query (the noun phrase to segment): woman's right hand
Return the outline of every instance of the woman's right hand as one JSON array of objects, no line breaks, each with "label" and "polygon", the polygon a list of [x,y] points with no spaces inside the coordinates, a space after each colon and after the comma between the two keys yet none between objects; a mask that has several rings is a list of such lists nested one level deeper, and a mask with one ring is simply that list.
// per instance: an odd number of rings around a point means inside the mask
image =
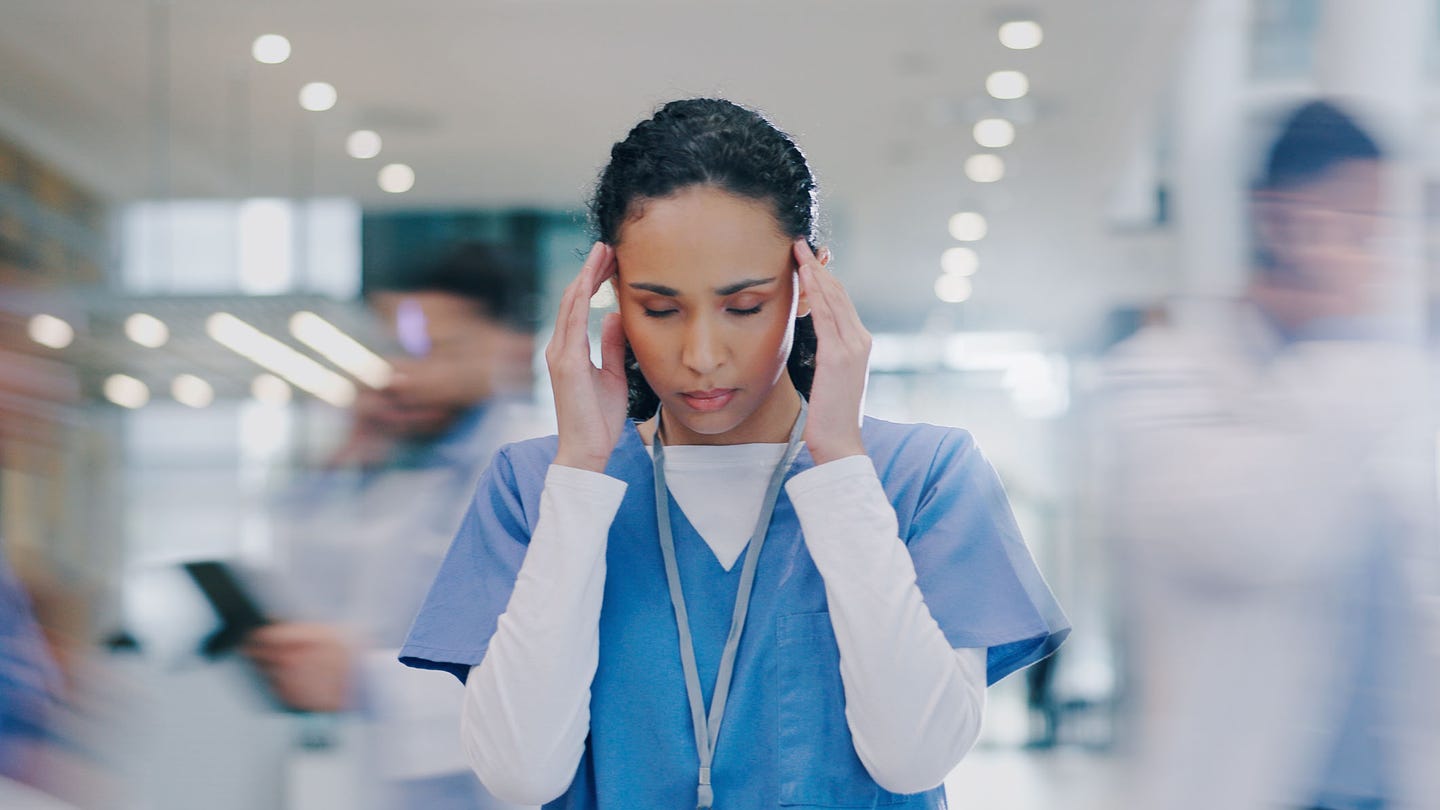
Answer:
[{"label": "woman's right hand", "polygon": [[559,447],[554,463],[602,473],[623,429],[628,409],[628,387],[624,366],[625,346],[619,313],[607,313],[602,326],[602,365],[597,369],[591,359],[588,323],[591,298],[605,281],[615,275],[617,268],[614,248],[599,241],[592,248],[579,275],[564,291],[552,337],[545,352],[555,404],[559,436]]}]

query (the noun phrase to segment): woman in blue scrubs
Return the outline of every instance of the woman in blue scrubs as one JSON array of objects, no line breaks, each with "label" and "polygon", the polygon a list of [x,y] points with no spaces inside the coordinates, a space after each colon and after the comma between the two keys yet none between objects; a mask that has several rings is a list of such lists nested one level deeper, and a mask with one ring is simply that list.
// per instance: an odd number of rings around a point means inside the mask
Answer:
[{"label": "woman in blue scrubs", "polygon": [[[970,747],[979,729],[985,686],[1054,652],[1069,627],[1018,533],[998,477],[965,431],[862,417],[870,338],[815,240],[815,183],[801,150],[761,115],[723,100],[695,99],[668,103],[614,146],[591,203],[599,240],[563,297],[548,352],[559,435],[506,446],[496,455],[401,653],[409,666],[450,671],[466,683],[462,744],[481,781],[501,798],[559,808],[945,807],[943,779]],[[620,307],[603,321],[601,366],[592,364],[587,329],[590,298],[605,282],[612,284]]]}]

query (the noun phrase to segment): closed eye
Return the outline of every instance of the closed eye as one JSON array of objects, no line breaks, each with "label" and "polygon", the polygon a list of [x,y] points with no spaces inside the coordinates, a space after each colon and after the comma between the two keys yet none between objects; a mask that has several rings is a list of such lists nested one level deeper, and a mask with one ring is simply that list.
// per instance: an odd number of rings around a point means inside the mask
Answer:
[{"label": "closed eye", "polygon": [[756,306],[744,309],[736,308],[729,308],[728,311],[735,315],[745,316],[754,315],[760,313],[763,307],[763,304],[757,304]]},{"label": "closed eye", "polygon": [[663,318],[674,314],[677,310],[673,309],[659,310],[652,309],[647,307],[642,310],[647,317],[656,318]]}]

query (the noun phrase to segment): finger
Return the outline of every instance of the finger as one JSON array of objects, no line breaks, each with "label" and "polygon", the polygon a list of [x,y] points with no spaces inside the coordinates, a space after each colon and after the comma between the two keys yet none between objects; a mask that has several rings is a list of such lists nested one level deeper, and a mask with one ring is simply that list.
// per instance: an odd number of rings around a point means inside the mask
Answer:
[{"label": "finger", "polygon": [[[806,292],[813,290],[824,297],[825,288],[833,278],[825,269],[824,263],[810,248],[807,242],[798,239],[793,247],[799,268],[808,268],[811,272],[812,283]],[[825,297],[822,304],[828,301],[833,308],[833,297]]]},{"label": "finger", "polygon": [[586,367],[591,367],[590,359],[590,342],[588,330],[590,307],[590,298],[584,294],[584,288],[577,289],[570,303],[571,310],[568,319],[566,340],[562,347],[563,354],[578,367],[582,360]]},{"label": "finger", "polygon": [[568,303],[569,308],[564,339],[561,344],[566,353],[581,352],[589,360],[589,338],[588,331],[590,302],[598,285],[595,280],[612,256],[609,247],[603,243],[597,242],[592,249],[571,293]]},{"label": "finger", "polygon": [[590,293],[592,297],[607,280],[617,275],[618,271],[618,261],[613,247],[601,243],[604,254],[597,264]]},{"label": "finger", "polygon": [[556,353],[564,348],[568,337],[571,303],[579,281],[578,277],[564,288],[557,308],[555,325],[547,352],[547,360],[554,360],[551,356],[553,349]]},{"label": "finger", "polygon": [[272,650],[256,651],[251,651],[247,650],[247,655],[257,666],[266,671],[271,671],[278,667],[283,663],[285,656],[281,653]]},{"label": "finger", "polygon": [[797,296],[804,294],[806,299],[803,306],[797,301],[798,318],[814,314],[811,309],[812,305],[809,301],[809,288],[814,285],[806,279],[803,271],[809,260],[809,248],[804,239],[799,239],[792,242],[792,254],[796,263],[796,274],[798,286],[796,292]]},{"label": "finger", "polygon": [[615,260],[613,248],[602,242],[597,242],[590,255],[583,270],[584,279],[582,286],[589,296],[593,296],[604,281],[613,271]]},{"label": "finger", "polygon": [[593,243],[591,249],[589,250],[582,266],[580,276],[584,277],[587,272],[593,270],[602,260],[608,247],[605,243],[598,241]]},{"label": "finger", "polygon": [[853,301],[843,283],[832,272],[817,272],[829,308],[841,334],[851,337],[859,337],[864,335],[864,327]]},{"label": "finger", "polygon": [[268,647],[276,632],[280,625],[276,624],[268,624],[257,628],[247,633],[243,638],[243,643],[245,647],[261,648]]},{"label": "finger", "polygon": [[587,277],[593,273],[594,266],[603,254],[605,246],[600,242],[595,242],[589,251],[579,273],[564,289],[557,311],[556,325],[552,342],[561,348],[567,345],[572,331],[574,300],[582,287],[588,283]]},{"label": "finger", "polygon": [[818,258],[808,265],[812,270],[812,276],[815,281],[815,290],[840,335],[845,336],[853,336],[861,334],[864,328],[853,302],[844,286],[836,276],[825,268],[823,261],[829,258],[828,248],[822,248],[821,253],[824,259]]},{"label": "finger", "polygon": [[618,312],[612,312],[607,314],[603,320],[601,342],[602,371],[607,374],[616,375],[623,377],[625,373],[624,365],[625,359],[625,340],[621,318]]},{"label": "finger", "polygon": [[822,282],[819,278],[820,274],[811,263],[803,263],[800,267],[799,274],[811,308],[810,313],[818,341],[821,346],[834,344],[839,338],[835,318],[828,299],[824,291]]},{"label": "finger", "polygon": [[[597,241],[592,246],[579,273],[574,280],[577,294],[586,298],[588,304],[588,297],[594,294],[595,280],[601,269],[606,263],[609,257],[609,247],[602,242]],[[571,304],[573,313],[574,300]]]},{"label": "finger", "polygon": [[816,287],[823,311],[833,332],[831,336],[835,341],[832,345],[843,347],[846,352],[853,355],[868,354],[870,338],[843,284],[828,271],[812,271],[812,277],[816,279]]},{"label": "finger", "polygon": [[588,319],[590,299],[588,292],[590,272],[589,268],[578,280],[568,302],[569,310],[567,314],[567,336],[571,342],[580,337],[584,337],[588,326]]},{"label": "finger", "polygon": [[253,661],[258,665],[266,665],[272,662],[276,657],[273,651],[263,646],[247,644],[241,649],[245,656]]},{"label": "finger", "polygon": [[291,645],[298,640],[308,639],[313,634],[313,630],[309,625],[293,622],[282,621],[263,626],[249,633],[246,638],[247,642],[259,646],[276,649]]},{"label": "finger", "polygon": [[804,238],[795,240],[792,246],[793,252],[798,264],[802,265],[807,264],[819,264],[819,262],[806,240]]}]

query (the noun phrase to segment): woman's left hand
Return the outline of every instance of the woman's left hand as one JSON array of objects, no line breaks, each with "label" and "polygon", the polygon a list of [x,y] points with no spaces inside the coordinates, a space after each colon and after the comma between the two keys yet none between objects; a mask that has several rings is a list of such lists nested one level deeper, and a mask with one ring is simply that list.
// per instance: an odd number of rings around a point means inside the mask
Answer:
[{"label": "woman's left hand", "polygon": [[872,339],[844,288],[815,255],[804,240],[796,240],[794,249],[801,284],[806,296],[817,337],[816,366],[803,437],[816,464],[866,452],[860,432]]}]

